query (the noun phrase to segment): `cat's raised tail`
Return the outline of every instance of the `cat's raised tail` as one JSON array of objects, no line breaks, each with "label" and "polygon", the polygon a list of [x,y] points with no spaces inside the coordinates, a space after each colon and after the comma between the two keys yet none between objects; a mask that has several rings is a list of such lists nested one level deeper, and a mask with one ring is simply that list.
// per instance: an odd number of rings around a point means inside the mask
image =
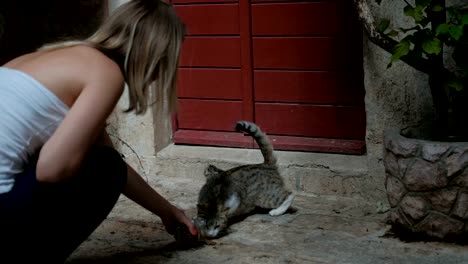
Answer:
[{"label": "cat's raised tail", "polygon": [[253,137],[257,143],[263,155],[264,159],[264,164],[275,166],[277,165],[277,160],[273,152],[273,147],[269,139],[265,133],[255,124],[251,122],[245,121],[237,121],[235,129],[239,132],[245,132],[249,135]]}]

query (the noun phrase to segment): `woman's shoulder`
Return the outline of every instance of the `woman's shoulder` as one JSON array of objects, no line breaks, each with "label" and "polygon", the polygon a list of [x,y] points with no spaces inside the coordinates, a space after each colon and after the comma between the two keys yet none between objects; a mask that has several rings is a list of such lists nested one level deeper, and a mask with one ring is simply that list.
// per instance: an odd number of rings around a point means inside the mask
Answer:
[{"label": "woman's shoulder", "polygon": [[[43,60],[55,70],[54,72],[62,72],[64,77],[74,81],[80,83],[84,86],[89,86],[89,84],[106,83],[108,87],[120,87],[124,82],[124,77],[117,63],[95,48],[87,45],[79,45],[45,52]],[[47,52],[51,52],[48,55]]]},{"label": "woman's shoulder", "polygon": [[82,45],[46,50],[41,50],[30,54],[24,55],[4,65],[5,66],[25,72],[38,81],[54,93],[68,105],[72,105],[83,89],[89,87],[102,90],[103,89],[110,93],[114,93],[118,94],[122,91],[124,83],[124,77],[117,64],[98,50],[90,46]]},{"label": "woman's shoulder", "polygon": [[97,49],[93,47],[85,45],[78,45],[71,47],[63,49],[63,56],[67,56],[69,60],[73,61],[76,67],[83,67],[83,70],[92,75],[101,74],[122,75],[119,65],[113,60]]},{"label": "woman's shoulder", "polygon": [[57,50],[57,62],[55,62],[53,67],[64,67],[63,70],[67,72],[64,76],[74,82],[80,84],[82,88],[90,87],[92,88],[110,90],[114,90],[118,93],[123,89],[124,81],[124,76],[120,69],[119,65],[96,48],[84,45],[78,45],[61,50]]}]

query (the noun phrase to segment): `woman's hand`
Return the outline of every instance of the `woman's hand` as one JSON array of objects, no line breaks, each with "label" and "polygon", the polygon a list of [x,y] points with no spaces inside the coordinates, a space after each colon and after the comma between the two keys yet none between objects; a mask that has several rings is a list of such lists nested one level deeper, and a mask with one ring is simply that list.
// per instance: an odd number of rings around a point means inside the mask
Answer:
[{"label": "woman's hand", "polygon": [[170,209],[169,207],[167,214],[165,214],[161,215],[161,219],[164,225],[165,225],[166,231],[170,234],[174,234],[177,224],[182,224],[186,226],[192,235],[196,235],[197,231],[193,223],[185,214],[182,210],[174,206],[173,205]]},{"label": "woman's hand", "polygon": [[177,224],[182,224],[186,226],[192,235],[196,235],[197,233],[195,226],[190,219],[186,216],[182,210],[173,205],[152,188],[131,166],[127,165],[128,172],[127,183],[124,189],[124,194],[133,201],[160,217],[168,233],[174,234]]}]

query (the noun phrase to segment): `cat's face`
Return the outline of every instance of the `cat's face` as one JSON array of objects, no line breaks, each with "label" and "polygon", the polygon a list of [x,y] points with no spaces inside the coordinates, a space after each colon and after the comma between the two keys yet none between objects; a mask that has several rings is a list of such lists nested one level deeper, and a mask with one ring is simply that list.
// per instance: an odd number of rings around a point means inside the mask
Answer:
[{"label": "cat's face", "polygon": [[197,216],[194,220],[194,223],[198,231],[202,237],[210,238],[214,238],[218,236],[222,232],[226,229],[228,220],[227,215],[228,210],[219,205],[217,209],[213,209],[211,205],[205,204],[197,204],[198,212]]},{"label": "cat's face", "polygon": [[207,179],[207,181],[200,191],[197,207],[198,212],[194,222],[198,232],[200,233],[202,237],[211,238],[217,237],[226,229],[228,220],[227,215],[229,208],[226,208],[223,198],[222,189],[222,181],[219,181],[220,177],[219,177],[224,171],[212,165],[206,166],[206,168],[204,173]]}]

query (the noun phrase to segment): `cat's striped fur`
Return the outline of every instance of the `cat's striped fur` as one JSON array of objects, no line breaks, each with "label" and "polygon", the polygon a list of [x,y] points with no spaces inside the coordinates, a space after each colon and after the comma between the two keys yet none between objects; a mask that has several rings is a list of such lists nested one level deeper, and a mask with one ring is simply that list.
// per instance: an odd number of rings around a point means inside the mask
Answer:
[{"label": "cat's striped fur", "polygon": [[236,130],[240,132],[245,132],[254,138],[259,146],[264,158],[264,162],[260,164],[244,165],[225,171],[218,168],[213,165],[208,165],[205,170],[206,182],[199,192],[197,208],[198,208],[198,213],[195,219],[195,225],[202,236],[207,237],[215,237],[227,227],[228,218],[235,216],[242,215],[252,212],[257,207],[272,209],[268,213],[273,216],[283,214],[293,202],[294,196],[290,191],[285,188],[283,180],[278,171],[276,158],[273,152],[273,148],[269,139],[260,129],[256,124],[245,121],[239,121],[236,125]]}]

